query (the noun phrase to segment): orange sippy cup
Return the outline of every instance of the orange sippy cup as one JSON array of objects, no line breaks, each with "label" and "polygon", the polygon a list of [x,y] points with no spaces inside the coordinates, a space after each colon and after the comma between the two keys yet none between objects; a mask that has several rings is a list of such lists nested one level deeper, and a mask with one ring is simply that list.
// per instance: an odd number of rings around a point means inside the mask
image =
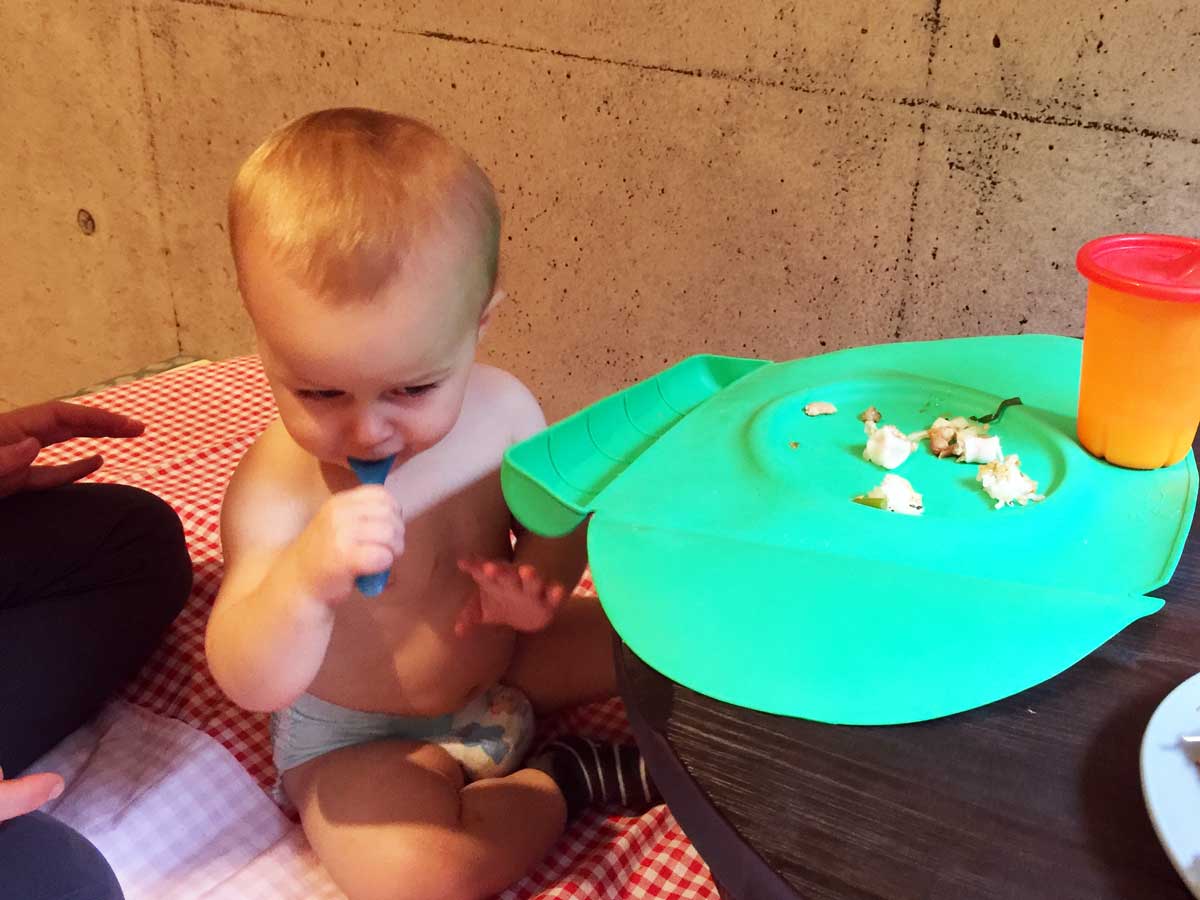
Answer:
[{"label": "orange sippy cup", "polygon": [[1078,252],[1076,265],[1089,282],[1088,288],[1077,428],[1078,440],[1091,453],[1117,465],[1137,469],[1151,469],[1177,464],[1187,455],[1200,423],[1200,240],[1166,235],[1131,234],[1104,237],[1088,242]]}]

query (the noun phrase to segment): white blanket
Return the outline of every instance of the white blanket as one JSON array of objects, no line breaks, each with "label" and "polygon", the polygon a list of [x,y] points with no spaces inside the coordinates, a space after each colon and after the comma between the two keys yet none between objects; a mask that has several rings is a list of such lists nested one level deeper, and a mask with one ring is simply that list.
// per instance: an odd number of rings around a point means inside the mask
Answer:
[{"label": "white blanket", "polygon": [[315,859],[301,831],[268,798],[229,751],[212,738],[184,724],[119,701],[110,704],[94,722],[74,733],[31,767],[30,771],[57,771],[68,783],[63,795],[44,809],[86,835],[109,860],[129,900],[195,900],[199,898],[310,900],[342,897]]}]

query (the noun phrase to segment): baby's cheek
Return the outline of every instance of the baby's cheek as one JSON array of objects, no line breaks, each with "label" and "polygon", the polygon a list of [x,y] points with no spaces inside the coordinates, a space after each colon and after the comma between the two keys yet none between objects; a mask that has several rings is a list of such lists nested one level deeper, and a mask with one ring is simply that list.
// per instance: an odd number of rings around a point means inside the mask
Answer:
[{"label": "baby's cheek", "polygon": [[424,447],[430,447],[442,440],[452,429],[457,421],[458,408],[449,410],[438,410],[436,414],[424,419],[419,425],[417,430],[419,434],[417,441]]},{"label": "baby's cheek", "polygon": [[310,417],[303,408],[291,402],[280,400],[277,404],[280,417],[287,432],[298,445],[307,452],[314,455],[318,455],[314,440],[317,431],[314,427]]},{"label": "baby's cheek", "polygon": [[297,430],[295,436],[297,443],[307,452],[318,459],[327,460],[340,459],[345,455],[341,450],[341,444],[336,436],[310,422],[302,424]]}]

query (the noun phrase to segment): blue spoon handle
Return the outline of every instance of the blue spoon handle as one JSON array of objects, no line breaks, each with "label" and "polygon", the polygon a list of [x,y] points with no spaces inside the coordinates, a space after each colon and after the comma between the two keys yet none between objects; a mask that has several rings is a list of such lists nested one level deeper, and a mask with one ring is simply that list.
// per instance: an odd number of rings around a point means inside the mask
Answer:
[{"label": "blue spoon handle", "polygon": [[355,582],[356,587],[365,597],[374,597],[379,595],[383,590],[387,582],[390,573],[389,569],[381,572],[356,577]]},{"label": "blue spoon handle", "polygon": [[[363,484],[384,484],[395,457],[391,456],[380,460],[364,460],[351,457],[347,462]],[[356,587],[365,597],[375,597],[383,591],[391,570],[384,571],[356,577],[355,582]]]}]

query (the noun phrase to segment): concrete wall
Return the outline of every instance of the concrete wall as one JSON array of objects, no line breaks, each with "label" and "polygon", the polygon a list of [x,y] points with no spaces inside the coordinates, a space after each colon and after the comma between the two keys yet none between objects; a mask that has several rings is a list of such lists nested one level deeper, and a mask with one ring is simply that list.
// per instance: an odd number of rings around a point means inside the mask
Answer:
[{"label": "concrete wall", "polygon": [[[251,335],[235,296],[222,219],[225,189],[240,160],[275,124],[316,107],[353,104],[383,106],[426,118],[470,149],[498,183],[507,219],[503,266],[511,300],[489,337],[488,356],[525,377],[555,417],[698,350],[785,359],[861,343],[982,333],[1081,332],[1083,291],[1072,261],[1079,244],[1100,233],[1145,230],[1200,234],[1200,6],[1183,0],[1058,0],[816,0],[768,3],[698,0],[478,4],[357,0],[138,0],[122,4],[1,0],[0,47],[6,76],[0,98],[22,124],[0,135],[4,215],[0,220],[0,395],[21,401],[179,352],[222,357],[252,350]],[[97,216],[97,233],[84,237],[74,219],[84,205]]]},{"label": "concrete wall", "polygon": [[178,346],[152,150],[155,123],[147,108],[140,63],[142,41],[135,16],[127,5],[87,0],[0,0],[0,408],[67,393],[88,384],[177,354]]}]

